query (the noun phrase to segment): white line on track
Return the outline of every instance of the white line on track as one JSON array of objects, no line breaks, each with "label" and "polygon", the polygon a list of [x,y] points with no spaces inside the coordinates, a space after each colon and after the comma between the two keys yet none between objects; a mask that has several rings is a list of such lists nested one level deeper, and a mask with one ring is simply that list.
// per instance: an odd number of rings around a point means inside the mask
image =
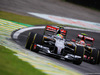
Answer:
[{"label": "white line on track", "polygon": [[18,39],[18,36],[22,33],[29,30],[36,29],[42,29],[46,27],[44,26],[36,26],[34,27],[30,27],[22,29],[19,30],[14,33],[13,36],[14,39]]},{"label": "white line on track", "polygon": [[[46,27],[44,26],[33,26],[35,27],[30,27],[21,29],[17,31],[13,34],[13,38],[16,39],[18,39],[18,36],[22,33],[26,31],[28,31],[34,29],[44,29]],[[100,31],[96,31],[83,29],[75,28],[69,27],[65,27],[65,29],[69,29],[82,31],[86,31],[91,32],[100,33]]]}]

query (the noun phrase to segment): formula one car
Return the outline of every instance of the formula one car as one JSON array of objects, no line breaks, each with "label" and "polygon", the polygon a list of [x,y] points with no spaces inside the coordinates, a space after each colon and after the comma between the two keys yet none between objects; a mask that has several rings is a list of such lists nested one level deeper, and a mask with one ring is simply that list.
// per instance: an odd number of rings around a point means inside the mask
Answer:
[{"label": "formula one car", "polygon": [[77,45],[70,41],[66,39],[67,32],[63,27],[59,26],[60,27],[55,26],[51,26],[47,25],[45,28],[43,35],[37,33],[31,32],[29,33],[26,44],[25,48],[35,52],[43,52],[47,54],[47,55],[51,55],[51,56],[65,60],[68,60],[73,61],[74,64],[80,65],[82,63],[83,59],[84,51],[84,47],[80,45]]},{"label": "formula one car", "polygon": [[[93,44],[94,44],[94,38],[88,37],[87,34],[84,33],[78,34],[77,39],[76,40],[73,39],[73,42],[75,42],[76,44],[81,44],[85,48],[84,61],[86,61],[92,64],[99,64],[100,63],[100,49],[97,49],[97,48],[93,47]],[[81,40],[80,39],[81,39]],[[79,41],[80,40],[80,41]]]}]

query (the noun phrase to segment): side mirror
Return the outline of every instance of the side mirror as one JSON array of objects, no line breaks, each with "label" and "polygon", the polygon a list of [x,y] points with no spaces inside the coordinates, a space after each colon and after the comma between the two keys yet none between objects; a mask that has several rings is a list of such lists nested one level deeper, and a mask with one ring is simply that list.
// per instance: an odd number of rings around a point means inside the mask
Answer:
[{"label": "side mirror", "polygon": [[49,36],[51,36],[51,34],[46,34]]},{"label": "side mirror", "polygon": [[91,46],[91,44],[86,44],[87,46]]},{"label": "side mirror", "polygon": [[76,42],[76,40],[74,39],[72,39],[72,42]]}]

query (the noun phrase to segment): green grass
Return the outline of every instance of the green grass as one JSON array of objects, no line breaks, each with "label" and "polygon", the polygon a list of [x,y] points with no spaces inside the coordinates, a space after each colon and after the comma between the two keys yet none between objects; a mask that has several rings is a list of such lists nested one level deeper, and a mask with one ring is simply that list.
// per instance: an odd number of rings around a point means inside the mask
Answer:
[{"label": "green grass", "polygon": [[0,18],[3,19],[4,19],[17,22],[20,23],[28,24],[33,25],[58,25],[70,27],[79,28],[81,27],[79,27],[68,25],[63,25],[56,23],[46,20],[34,17],[26,16],[16,14],[8,12],[2,11],[0,11]]},{"label": "green grass", "polygon": [[34,17],[26,16],[16,14],[3,11],[0,11],[0,18],[9,20],[17,22],[22,23],[33,25],[45,25],[50,24],[48,25],[55,24],[53,25],[58,24],[56,23],[42,19]]},{"label": "green grass", "polygon": [[14,52],[13,52],[10,50],[0,45],[0,75],[46,75],[46,74],[41,72],[41,71],[36,69],[29,64],[30,63],[25,62],[20,59],[18,59],[18,57],[14,55],[16,53]]}]

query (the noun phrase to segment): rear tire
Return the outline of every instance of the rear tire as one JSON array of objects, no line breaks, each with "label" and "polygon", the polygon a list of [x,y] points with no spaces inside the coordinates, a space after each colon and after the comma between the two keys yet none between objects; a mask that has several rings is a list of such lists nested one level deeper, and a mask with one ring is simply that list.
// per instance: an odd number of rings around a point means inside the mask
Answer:
[{"label": "rear tire", "polygon": [[84,54],[85,50],[84,52],[84,47],[80,46],[77,46],[74,53],[76,54],[74,55],[77,55],[81,57],[80,59],[76,60],[73,61],[74,64],[79,65],[82,63]]}]

